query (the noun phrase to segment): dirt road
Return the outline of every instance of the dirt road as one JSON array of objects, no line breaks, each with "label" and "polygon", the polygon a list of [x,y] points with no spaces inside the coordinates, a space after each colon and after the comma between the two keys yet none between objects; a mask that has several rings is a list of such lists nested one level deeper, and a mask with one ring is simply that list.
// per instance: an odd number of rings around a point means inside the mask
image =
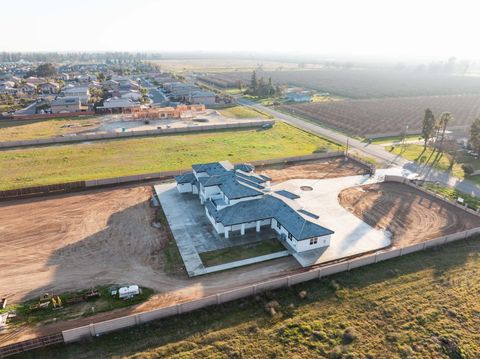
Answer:
[{"label": "dirt road", "polygon": [[408,186],[396,183],[380,183],[359,187],[349,188],[339,193],[339,200],[341,204],[367,223],[376,228],[389,230],[393,235],[393,246],[401,246],[416,243],[480,226],[480,218]]}]

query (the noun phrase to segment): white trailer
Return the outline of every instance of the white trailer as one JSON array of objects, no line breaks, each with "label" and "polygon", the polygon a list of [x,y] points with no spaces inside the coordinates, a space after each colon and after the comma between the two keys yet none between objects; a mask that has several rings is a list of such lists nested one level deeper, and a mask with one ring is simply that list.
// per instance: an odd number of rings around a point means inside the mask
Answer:
[{"label": "white trailer", "polygon": [[140,294],[140,290],[138,285],[129,285],[131,286],[127,286],[119,288],[118,292],[120,300],[121,299],[125,299],[134,297],[136,295]]}]

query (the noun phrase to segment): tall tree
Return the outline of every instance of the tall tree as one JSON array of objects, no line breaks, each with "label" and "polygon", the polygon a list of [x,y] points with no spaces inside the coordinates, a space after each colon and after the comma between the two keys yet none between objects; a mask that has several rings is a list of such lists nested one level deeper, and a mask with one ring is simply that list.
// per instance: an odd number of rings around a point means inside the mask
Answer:
[{"label": "tall tree", "polygon": [[436,121],[433,113],[428,107],[425,111],[425,113],[422,126],[422,136],[424,140],[424,150],[426,150],[427,144],[429,140],[433,137],[435,133]]},{"label": "tall tree", "polygon": [[480,153],[480,118],[476,118],[473,122],[471,126],[470,133],[470,143],[473,149],[477,154]]},{"label": "tall tree", "polygon": [[254,93],[256,92],[258,87],[258,83],[257,78],[256,71],[253,71],[252,73],[250,86],[252,93]]},{"label": "tall tree", "polygon": [[35,73],[38,77],[52,77],[56,75],[57,73],[56,68],[50,63],[46,63],[40,65],[36,68]]},{"label": "tall tree", "polygon": [[445,134],[447,125],[453,121],[453,117],[451,113],[447,112],[445,112],[441,114],[439,121],[439,128],[440,126],[442,132],[440,145],[439,148],[442,149],[445,138]]}]

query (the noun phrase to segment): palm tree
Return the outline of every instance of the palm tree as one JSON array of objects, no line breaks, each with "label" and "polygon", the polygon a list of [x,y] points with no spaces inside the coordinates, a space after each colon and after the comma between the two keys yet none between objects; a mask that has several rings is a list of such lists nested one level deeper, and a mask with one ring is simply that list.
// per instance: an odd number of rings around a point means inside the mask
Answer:
[{"label": "palm tree", "polygon": [[453,117],[451,113],[447,112],[445,112],[441,114],[438,125],[442,130],[441,140],[439,148],[442,152],[443,150],[443,145],[445,137],[446,128],[449,123],[453,121]]}]

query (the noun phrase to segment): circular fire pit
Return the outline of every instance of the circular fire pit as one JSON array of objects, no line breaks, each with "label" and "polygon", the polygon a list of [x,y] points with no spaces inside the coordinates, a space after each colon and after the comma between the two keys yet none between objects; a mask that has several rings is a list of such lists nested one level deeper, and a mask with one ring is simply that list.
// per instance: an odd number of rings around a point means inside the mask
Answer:
[{"label": "circular fire pit", "polygon": [[312,187],[308,186],[302,186],[299,188],[303,191],[312,191],[313,189]]}]

